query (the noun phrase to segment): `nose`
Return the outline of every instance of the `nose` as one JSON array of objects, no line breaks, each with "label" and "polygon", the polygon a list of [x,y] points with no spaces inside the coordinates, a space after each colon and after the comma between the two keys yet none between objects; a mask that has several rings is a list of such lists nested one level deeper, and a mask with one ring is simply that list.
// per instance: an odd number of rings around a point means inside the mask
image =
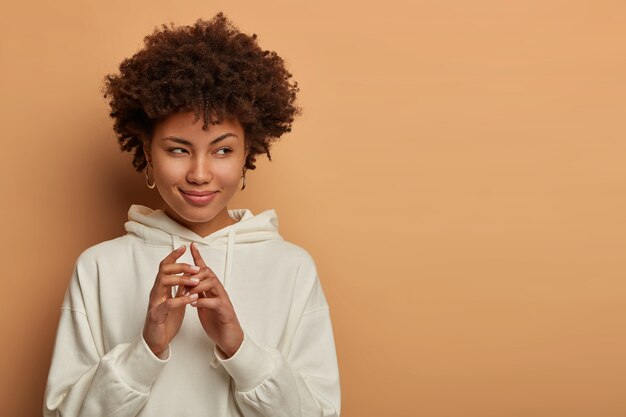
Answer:
[{"label": "nose", "polygon": [[187,181],[199,184],[209,183],[212,180],[213,176],[211,172],[211,168],[209,163],[204,157],[200,156],[194,156],[191,160],[187,175]]}]

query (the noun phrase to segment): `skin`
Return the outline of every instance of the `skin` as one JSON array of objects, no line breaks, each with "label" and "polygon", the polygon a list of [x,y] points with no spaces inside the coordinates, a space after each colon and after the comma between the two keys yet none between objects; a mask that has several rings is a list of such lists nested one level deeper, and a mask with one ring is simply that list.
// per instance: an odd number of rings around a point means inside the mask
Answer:
[{"label": "skin", "polygon": [[[205,237],[212,233],[237,222],[228,215],[227,205],[236,192],[242,176],[246,157],[244,129],[236,119],[227,118],[219,125],[209,125],[207,130],[202,130],[202,118],[193,124],[194,112],[182,112],[173,114],[156,124],[150,143],[144,144],[144,154],[153,167],[154,182],[163,201],[163,211],[174,220],[200,236]],[[243,340],[243,332],[229,297],[215,273],[206,264],[193,242],[190,248],[195,265],[175,262],[187,249],[183,246],[173,251],[161,261],[150,296],[143,333],[145,341],[155,355],[164,359],[169,344],[181,328],[187,303],[196,308],[199,319],[207,335],[217,346],[223,356],[229,358],[237,351]],[[200,205],[188,202],[181,193],[181,190],[218,191],[209,203]],[[172,136],[188,142],[184,144],[166,138]],[[175,285],[179,286],[176,294],[172,298],[171,289]],[[210,143],[219,137],[226,137],[215,144]]]},{"label": "skin", "polygon": [[[202,129],[202,118],[193,124],[194,115],[192,111],[173,114],[156,124],[150,144],[144,146],[144,152],[148,161],[152,163],[155,183],[164,203],[163,211],[170,217],[202,237],[206,237],[211,233],[236,222],[228,215],[227,204],[235,194],[241,179],[246,156],[245,149],[244,129],[236,119],[225,119],[220,125],[210,125],[207,131]],[[208,205],[194,206],[183,197],[179,190],[212,191],[219,191],[214,199]],[[178,143],[166,138],[172,136],[191,142],[191,146]],[[227,134],[232,135],[210,146],[212,140]]]}]

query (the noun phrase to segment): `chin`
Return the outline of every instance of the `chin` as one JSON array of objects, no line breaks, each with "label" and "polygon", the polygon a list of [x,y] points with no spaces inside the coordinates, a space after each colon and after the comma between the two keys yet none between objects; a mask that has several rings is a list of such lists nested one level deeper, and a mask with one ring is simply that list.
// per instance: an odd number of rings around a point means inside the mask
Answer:
[{"label": "chin", "polygon": [[202,223],[211,221],[220,212],[221,208],[217,209],[214,207],[205,207],[189,205],[185,202],[176,201],[176,204],[172,204],[166,201],[165,202],[170,212],[173,212],[176,216],[185,221],[195,223]]}]

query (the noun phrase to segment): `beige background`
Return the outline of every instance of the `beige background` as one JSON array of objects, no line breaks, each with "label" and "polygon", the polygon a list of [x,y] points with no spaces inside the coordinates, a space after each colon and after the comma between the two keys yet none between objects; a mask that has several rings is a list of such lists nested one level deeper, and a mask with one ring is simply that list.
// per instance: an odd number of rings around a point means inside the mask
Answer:
[{"label": "beige background", "polygon": [[103,76],[142,46],[142,38],[162,23],[188,24],[222,10],[244,31],[257,33],[262,47],[278,51],[300,84],[304,114],[273,151],[273,163],[263,158],[229,208],[276,209],[284,237],[306,248],[315,257],[333,316],[343,393],[342,417],[626,416],[626,261],[626,163],[625,121],[626,101],[626,5],[622,0],[442,1],[245,1],[60,1],[3,3],[0,15],[0,69],[2,140],[0,167],[2,197],[2,336],[0,409],[5,416],[39,416],[61,300],[76,256],[90,245],[121,235],[130,203],[153,205],[157,199],[117,146],[100,89]]}]

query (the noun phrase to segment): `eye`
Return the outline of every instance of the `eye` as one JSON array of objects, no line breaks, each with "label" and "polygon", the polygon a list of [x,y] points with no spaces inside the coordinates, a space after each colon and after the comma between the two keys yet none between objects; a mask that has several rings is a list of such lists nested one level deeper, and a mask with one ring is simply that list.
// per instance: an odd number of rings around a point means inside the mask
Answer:
[{"label": "eye", "polygon": [[180,150],[184,152],[186,152],[186,150],[182,148],[170,148],[169,147],[168,152],[176,154],[180,154],[177,152],[174,151]]},{"label": "eye", "polygon": [[223,148],[221,148],[217,150],[217,152],[224,151],[226,152],[219,155],[225,155],[232,152],[232,149],[225,147]]}]

